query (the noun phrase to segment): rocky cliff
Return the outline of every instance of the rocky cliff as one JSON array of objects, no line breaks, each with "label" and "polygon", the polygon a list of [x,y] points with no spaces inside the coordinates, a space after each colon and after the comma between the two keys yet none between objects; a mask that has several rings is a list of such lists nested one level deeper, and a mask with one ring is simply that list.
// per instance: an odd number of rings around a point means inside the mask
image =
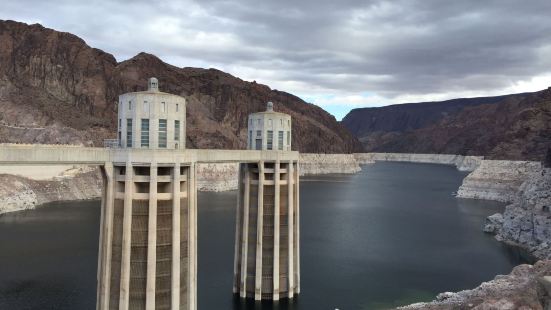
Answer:
[{"label": "rocky cliff", "polygon": [[485,227],[485,231],[496,235],[496,239],[511,244],[519,246],[525,249],[535,257],[539,259],[551,259],[551,169],[545,168],[539,171],[532,173],[520,187],[517,194],[518,196],[515,202],[507,206],[503,214],[498,213],[489,217]]},{"label": "rocky cliff", "polygon": [[508,101],[518,101],[529,94],[515,94],[511,95],[490,97],[466,98],[462,98],[436,102],[429,102],[398,104],[381,107],[365,108],[358,108],[351,111],[343,118],[342,123],[355,135],[359,137],[365,137],[371,134],[379,132],[389,132],[402,133],[408,131],[426,127],[435,123],[450,115],[456,114],[467,107],[472,107],[484,104],[496,104]]},{"label": "rocky cliff", "polygon": [[540,92],[498,97],[463,99],[466,101],[458,103],[454,101],[417,104],[408,104],[387,107],[352,110],[342,122],[361,140],[366,152],[450,154],[484,156],[489,159],[528,160],[542,161],[551,143],[551,88]]},{"label": "rocky cliff", "polygon": [[410,310],[418,309],[431,310],[471,309],[478,310],[515,310],[519,309],[544,310],[551,306],[551,260],[544,260],[538,262],[533,265],[520,265],[514,268],[512,272],[508,275],[497,275],[494,280],[483,283],[475,289],[461,291],[456,293],[448,292],[439,294],[435,300],[431,302],[414,304],[397,309]]},{"label": "rocky cliff", "polygon": [[213,191],[215,192],[233,190],[237,189],[238,185],[238,181],[239,165],[236,163],[214,163],[210,164],[197,164],[197,190],[202,191]]},{"label": "rocky cliff", "polygon": [[494,200],[505,202],[515,202],[520,198],[518,192],[521,186],[532,174],[540,172],[542,167],[539,162],[519,161],[482,160],[478,168],[468,175],[464,180],[457,193],[458,198],[468,198]]},{"label": "rocky cliff", "polygon": [[28,209],[32,209],[39,205],[50,202],[69,200],[75,200],[98,199],[101,195],[102,181],[97,169],[84,167],[71,169],[54,178],[47,180],[36,180],[14,175],[0,174],[0,214],[8,212],[18,211]]},{"label": "rocky cliff", "polygon": [[219,70],[194,68],[180,68],[165,63],[153,55],[141,53],[130,59],[119,62],[110,54],[89,46],[81,39],[71,34],[48,29],[41,26],[0,20],[0,142],[51,143],[64,143],[90,145],[101,145],[103,138],[115,138],[117,98],[120,93],[146,89],[146,77],[157,76],[162,90],[186,97],[188,101],[187,112],[188,146],[194,148],[226,148],[239,149],[245,147],[247,114],[265,109],[265,102],[272,101],[275,105],[275,110],[290,114],[293,119],[293,149],[303,152],[348,153],[360,150],[361,145],[335,118],[317,106],[304,102],[300,98],[255,82],[247,82]]},{"label": "rocky cliff", "polygon": [[539,259],[551,259],[551,168],[544,168],[540,162],[483,160],[477,169],[468,175],[459,189],[457,196],[462,198],[487,199],[511,203],[505,209],[504,213],[494,214],[487,219],[484,231],[495,234],[498,240],[524,248],[535,257]]}]

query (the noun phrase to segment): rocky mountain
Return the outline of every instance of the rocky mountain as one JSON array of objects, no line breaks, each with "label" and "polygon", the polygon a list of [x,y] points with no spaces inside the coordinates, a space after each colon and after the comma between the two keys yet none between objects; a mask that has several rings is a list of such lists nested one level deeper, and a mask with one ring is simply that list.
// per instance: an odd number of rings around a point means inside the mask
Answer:
[{"label": "rocky mountain", "polygon": [[0,142],[53,143],[65,143],[91,145],[101,145],[104,138],[115,138],[118,94],[146,89],[146,78],[153,76],[159,78],[161,90],[186,97],[188,101],[187,120],[188,148],[244,148],[246,144],[247,115],[264,109],[267,101],[274,102],[275,110],[290,114],[293,119],[293,149],[303,152],[326,153],[348,153],[361,150],[361,145],[355,137],[329,114],[319,107],[305,102],[293,95],[253,82],[247,82],[216,69],[180,68],[168,64],[153,55],[141,53],[130,59],[118,63],[112,55],[89,46],[81,39],[74,35],[45,28],[37,24],[32,25],[11,21],[0,21]]},{"label": "rocky mountain", "polygon": [[538,92],[495,97],[460,99],[441,102],[408,104],[378,108],[353,110],[345,118],[342,123],[360,139],[366,151],[373,152],[422,153],[436,153],[485,156],[492,159],[533,160],[542,161],[551,144],[551,89]]}]

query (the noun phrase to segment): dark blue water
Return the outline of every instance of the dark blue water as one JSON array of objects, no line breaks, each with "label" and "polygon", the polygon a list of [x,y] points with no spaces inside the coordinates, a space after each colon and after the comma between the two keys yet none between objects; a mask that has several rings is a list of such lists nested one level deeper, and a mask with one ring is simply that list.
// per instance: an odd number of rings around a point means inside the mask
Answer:
[{"label": "dark blue water", "polygon": [[[243,302],[232,295],[233,259],[236,192],[199,193],[199,280],[198,297],[200,310],[241,309],[354,309],[380,309],[434,298],[437,293],[471,288],[500,274],[508,273],[512,267],[524,261],[516,251],[499,243],[480,231],[485,217],[501,210],[502,205],[494,202],[456,199],[452,195],[465,175],[451,166],[402,163],[380,163],[364,167],[363,172],[355,175],[337,175],[304,177],[301,182],[301,296],[292,302],[282,301],[278,304]],[[46,208],[0,216],[0,309],[94,309],[99,209],[99,202],[56,203]]]}]

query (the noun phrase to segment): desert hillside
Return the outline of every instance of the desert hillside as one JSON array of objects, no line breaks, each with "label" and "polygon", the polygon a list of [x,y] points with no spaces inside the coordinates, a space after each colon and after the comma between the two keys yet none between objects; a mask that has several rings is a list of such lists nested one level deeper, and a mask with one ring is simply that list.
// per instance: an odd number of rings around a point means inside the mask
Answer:
[{"label": "desert hillside", "polygon": [[274,102],[276,110],[290,114],[293,119],[293,149],[303,152],[326,153],[348,153],[361,150],[361,143],[329,113],[290,94],[254,82],[248,82],[216,69],[180,68],[165,63],[154,55],[141,53],[125,61],[117,62],[113,55],[89,46],[81,39],[74,35],[49,29],[37,24],[32,25],[11,21],[0,21],[0,142],[51,143],[67,143],[100,146],[104,138],[115,138],[118,95],[130,91],[146,89],[146,78],[153,76],[159,78],[161,90],[186,97],[188,101],[187,128],[189,148],[244,148],[246,140],[246,115],[265,109],[266,101]]}]

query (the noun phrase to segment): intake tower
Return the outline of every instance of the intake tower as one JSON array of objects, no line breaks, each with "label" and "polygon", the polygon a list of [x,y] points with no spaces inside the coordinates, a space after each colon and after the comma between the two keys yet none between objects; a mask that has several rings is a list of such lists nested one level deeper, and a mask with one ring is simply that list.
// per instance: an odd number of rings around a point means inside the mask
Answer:
[{"label": "intake tower", "polygon": [[[293,298],[300,290],[299,231],[299,167],[298,160],[277,160],[263,160],[257,163],[246,163],[240,164],[234,267],[234,292],[244,298],[253,298],[257,300],[278,300],[282,298]],[[291,150],[291,116],[273,111],[273,104],[269,101],[266,111],[252,114],[248,117],[248,150],[264,150],[283,153]]]}]

